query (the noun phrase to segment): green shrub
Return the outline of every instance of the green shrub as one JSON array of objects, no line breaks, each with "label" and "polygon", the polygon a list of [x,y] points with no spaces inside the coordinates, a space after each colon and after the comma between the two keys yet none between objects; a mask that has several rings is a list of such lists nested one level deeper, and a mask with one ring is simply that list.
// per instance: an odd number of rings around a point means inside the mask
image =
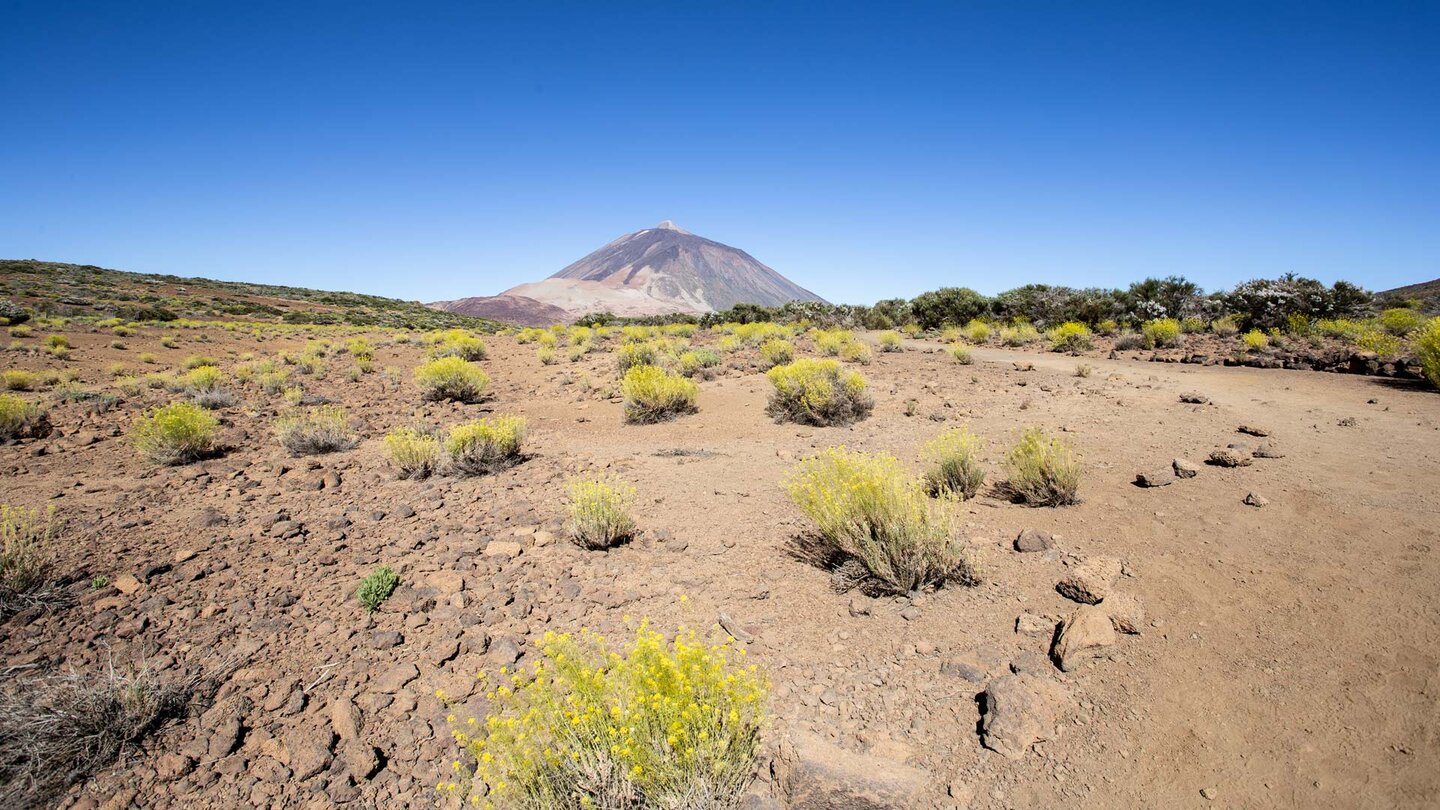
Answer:
[{"label": "green shrub", "polygon": [[8,332],[11,337],[18,338],[25,338],[33,335],[33,331],[31,327],[27,325],[14,325],[9,328]]},{"label": "green shrub", "polygon": [[443,339],[430,351],[433,357],[458,357],[467,361],[478,361],[487,358],[487,348],[481,339],[463,330],[451,330],[443,334]]},{"label": "green shrub", "polygon": [[952,580],[975,582],[975,572],[967,552],[953,537],[953,508],[950,500],[931,501],[921,481],[905,474],[897,460],[891,455],[854,452],[833,447],[799,463],[782,485],[801,511],[814,523],[831,565],[844,566],[848,560],[858,560],[866,571],[856,576],[868,592],[906,594]]},{"label": "green shrub", "polygon": [[575,544],[588,549],[602,549],[609,548],[634,536],[637,529],[630,512],[635,496],[634,488],[616,479],[600,478],[577,478],[570,481],[567,488],[570,501],[568,531]]},{"label": "green shrub", "polygon": [[1258,351],[1266,348],[1269,344],[1269,339],[1264,332],[1257,329],[1252,329],[1244,335],[1242,339],[1245,346],[1252,351]]},{"label": "green shrub", "polygon": [[537,351],[537,357],[542,365],[552,365],[558,362],[557,353],[555,348],[547,346],[540,346]]},{"label": "green shrub", "polygon": [[367,612],[374,613],[387,598],[394,592],[400,581],[398,574],[388,566],[380,566],[362,580],[357,590],[357,599]]},{"label": "green shrub", "polygon": [[788,341],[776,338],[767,341],[760,346],[760,354],[766,368],[782,365],[791,362],[794,358],[794,346]]},{"label": "green shrub", "polygon": [[60,334],[53,334],[46,337],[45,346],[50,349],[68,349],[72,347],[67,336]]},{"label": "green shrub", "polygon": [[837,361],[803,358],[789,364],[772,368],[766,375],[774,387],[768,403],[768,413],[779,421],[789,421],[818,426],[848,424],[865,417],[873,407],[873,402],[866,391],[865,381],[858,373],[844,369]]},{"label": "green shrub", "polygon": [[989,341],[991,334],[991,328],[987,323],[977,320],[970,320],[963,329],[963,334],[966,340],[976,344],[983,344]]},{"label": "green shrub", "polygon": [[949,352],[954,359],[959,363],[963,365],[968,365],[973,364],[974,360],[971,352],[966,346],[957,343],[950,347]]},{"label": "green shrub", "polygon": [[7,370],[0,376],[3,380],[3,386],[6,390],[15,391],[32,391],[41,384],[41,378],[33,372],[22,370]]},{"label": "green shrub", "polygon": [[877,336],[877,341],[882,352],[897,352],[902,351],[902,336],[898,331],[890,330],[880,332]]},{"label": "green shrub", "polygon": [[1395,357],[1401,352],[1402,342],[1400,338],[1388,332],[1372,327],[1364,330],[1355,340],[1356,346],[1364,351],[1373,352],[1382,357]]},{"label": "green shrub", "polygon": [[1383,311],[1378,318],[1381,328],[1393,335],[1400,337],[1405,337],[1425,325],[1426,319],[1423,314],[1415,310],[1406,308],[1391,308]]},{"label": "green shrub", "polygon": [[527,432],[527,422],[523,417],[498,415],[452,428],[445,443],[445,449],[453,469],[464,475],[481,475],[491,473],[512,465],[521,460],[521,449]]},{"label": "green shrub", "polygon": [[165,465],[177,465],[203,458],[214,452],[219,422],[215,417],[202,408],[189,403],[172,403],[149,412],[137,419],[130,432],[130,439],[140,453],[153,462]]},{"label": "green shrub", "polygon": [[274,432],[280,444],[292,454],[297,456],[323,454],[348,449],[356,443],[343,408],[336,406],[319,406],[299,414],[292,414],[278,418],[274,424]]},{"label": "green shrub", "polygon": [[1183,344],[1182,335],[1183,331],[1181,323],[1173,318],[1162,318],[1146,322],[1141,328],[1141,333],[1147,348],[1168,348],[1177,347]]},{"label": "green shrub", "polygon": [[578,637],[548,631],[539,642],[541,659],[529,674],[508,674],[485,695],[491,714],[482,722],[472,718],[453,733],[472,766],[460,766],[461,780],[440,785],[447,793],[469,795],[476,806],[574,810],[718,810],[737,807],[755,769],[766,715],[767,680],[752,666],[744,666],[744,651],[731,648],[729,640],[708,645],[683,628],[670,643],[643,620],[632,643],[615,653],[601,636],[583,630]]},{"label": "green shrub", "polygon": [[696,412],[697,408],[698,385],[681,375],[671,373],[654,366],[634,366],[626,372],[621,384],[626,420],[633,423],[652,423],[671,419],[679,415]]},{"label": "green shrub", "polygon": [[1000,491],[1013,500],[1033,506],[1056,506],[1076,503],[1081,471],[1080,460],[1070,446],[1061,439],[1049,436],[1042,429],[1032,427],[1024,431],[1019,442],[1011,451],[1006,460],[1008,478],[1000,484]]},{"label": "green shrub", "polygon": [[450,356],[431,361],[417,368],[414,373],[415,380],[427,401],[444,400],[453,400],[465,403],[477,402],[482,398],[489,384],[489,377],[483,370],[460,357]]},{"label": "green shrub", "polygon": [[1088,326],[1079,322],[1071,321],[1062,324],[1052,329],[1047,333],[1052,351],[1063,352],[1076,352],[1090,349],[1092,344],[1092,333]]},{"label": "green shrub", "polygon": [[985,478],[985,471],[979,460],[980,442],[967,428],[957,427],[945,430],[923,446],[922,456],[927,466],[925,481],[931,494],[939,496],[953,495],[968,499],[974,497]]},{"label": "green shrub", "polygon": [[156,357],[153,353],[147,352],[139,354],[137,359],[142,363],[147,364],[154,364],[158,361]]},{"label": "green shrub", "polygon": [[22,608],[30,596],[48,584],[49,576],[55,557],[54,543],[58,535],[60,526],[56,520],[53,504],[46,512],[0,504],[0,618],[5,618]]},{"label": "green shrub", "polygon": [[1183,333],[1200,333],[1204,331],[1206,327],[1205,321],[1201,318],[1192,316],[1181,320],[1181,328]]},{"label": "green shrub", "polygon": [[214,367],[218,365],[217,361],[213,357],[195,355],[186,358],[182,365],[185,370],[192,370],[204,367]]},{"label": "green shrub", "polygon": [[1040,339],[1040,335],[1033,325],[1026,322],[1019,322],[1011,326],[1000,328],[1000,340],[1003,345],[1011,347],[1019,347],[1033,343]]},{"label": "green shrub", "polygon": [[845,330],[821,330],[817,329],[811,334],[816,350],[827,356],[839,356],[844,346],[856,342],[853,333]]},{"label": "green shrub", "polygon": [[421,479],[431,475],[437,470],[440,449],[438,439],[434,436],[406,426],[389,431],[384,440],[385,454],[397,471],[397,476],[402,479]]},{"label": "green shrub", "polygon": [[375,348],[371,343],[363,338],[356,338],[349,341],[346,347],[348,352],[357,360],[374,360]]},{"label": "green shrub", "polygon": [[1101,335],[1110,336],[1119,332],[1120,326],[1114,319],[1107,319],[1099,322],[1096,326],[1095,331]]},{"label": "green shrub", "polygon": [[200,366],[182,376],[179,381],[184,389],[193,392],[209,392],[220,388],[224,380],[224,376],[220,369],[214,366]]},{"label": "green shrub", "polygon": [[1433,385],[1440,388],[1440,317],[1430,319],[1414,336],[1413,340],[1417,356],[1421,364],[1423,372]]},{"label": "green shrub", "polygon": [[1301,313],[1291,313],[1286,316],[1283,332],[1287,334],[1299,337],[1304,337],[1310,335],[1313,330],[1313,326],[1309,317]]}]

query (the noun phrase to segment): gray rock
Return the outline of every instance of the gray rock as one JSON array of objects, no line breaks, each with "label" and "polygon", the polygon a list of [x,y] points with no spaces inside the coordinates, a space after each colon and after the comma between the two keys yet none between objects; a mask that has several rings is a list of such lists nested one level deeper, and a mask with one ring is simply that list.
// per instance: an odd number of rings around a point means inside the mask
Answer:
[{"label": "gray rock", "polygon": [[1261,444],[1252,454],[1254,458],[1269,459],[1275,459],[1284,458],[1286,454],[1283,451],[1278,445],[1273,442],[1267,442]]},{"label": "gray rock", "polygon": [[1000,677],[990,683],[984,695],[984,712],[981,725],[981,741],[984,746],[1011,760],[1021,759],[1035,743],[1055,738],[1058,733],[1058,719],[1067,700],[1066,690],[1052,678],[1040,675],[1018,673]]},{"label": "gray rock", "polygon": [[1267,428],[1250,424],[1243,424],[1237,427],[1238,432],[1258,437],[1268,437],[1271,431]]},{"label": "gray rock", "polygon": [[925,772],[901,763],[875,756],[850,752],[813,733],[797,731],[782,746],[776,764],[776,772],[785,797],[787,810],[906,810],[920,806],[928,784]]},{"label": "gray rock", "polygon": [[1114,645],[1117,639],[1114,626],[1108,613],[1102,608],[1086,605],[1076,609],[1063,623],[1061,631],[1052,649],[1052,658],[1063,671],[1072,672],[1083,662],[1098,655],[1104,648]]},{"label": "gray rock", "polygon": [[1167,486],[1173,482],[1173,476],[1170,471],[1162,470],[1139,471],[1135,477],[1135,484],[1144,488],[1149,488]]}]

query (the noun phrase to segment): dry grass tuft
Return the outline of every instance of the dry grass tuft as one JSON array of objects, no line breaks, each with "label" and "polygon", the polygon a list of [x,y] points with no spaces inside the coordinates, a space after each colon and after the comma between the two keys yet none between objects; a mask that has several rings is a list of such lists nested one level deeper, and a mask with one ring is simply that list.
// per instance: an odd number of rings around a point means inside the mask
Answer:
[{"label": "dry grass tuft", "polygon": [[130,432],[131,441],[141,454],[155,463],[172,466],[186,463],[210,456],[216,449],[215,442],[219,424],[217,418],[196,405],[181,402],[167,405],[149,412],[135,422]]},{"label": "dry grass tuft", "polygon": [[492,473],[513,465],[522,459],[521,450],[527,432],[527,421],[521,416],[498,415],[452,428],[445,443],[445,448],[452,468],[462,475],[482,475]]},{"label": "dry grass tuft", "polygon": [[807,358],[770,369],[766,374],[774,387],[768,405],[768,412],[778,420],[818,426],[850,424],[866,416],[874,406],[867,392],[864,379],[857,373],[843,369],[837,361]]},{"label": "dry grass tuft", "polygon": [[397,472],[397,477],[404,479],[422,479],[434,474],[438,466],[440,455],[439,441],[435,436],[409,427],[402,427],[389,431],[384,440],[385,453]]},{"label": "dry grass tuft", "polygon": [[301,414],[288,415],[277,419],[274,425],[274,432],[281,445],[292,454],[297,456],[321,454],[345,450],[355,445],[355,439],[344,410],[337,406],[319,406]]},{"label": "dry grass tuft", "polygon": [[576,544],[588,549],[607,549],[634,536],[637,529],[630,512],[636,493],[633,487],[617,479],[603,478],[577,478],[571,480],[567,487],[570,500],[568,531]]},{"label": "dry grass tuft", "polygon": [[1039,428],[1033,427],[1024,431],[1020,440],[1007,457],[1006,466],[1009,477],[998,486],[1000,492],[1014,501],[1033,506],[1057,506],[1078,503],[1078,488],[1081,475],[1081,464],[1078,456],[1066,441],[1048,435]]},{"label": "dry grass tuft", "polygon": [[684,414],[694,413],[697,409],[698,384],[681,375],[668,372],[655,366],[643,365],[630,368],[625,374],[620,387],[624,398],[624,410],[626,421],[634,423],[652,423],[669,420]]}]

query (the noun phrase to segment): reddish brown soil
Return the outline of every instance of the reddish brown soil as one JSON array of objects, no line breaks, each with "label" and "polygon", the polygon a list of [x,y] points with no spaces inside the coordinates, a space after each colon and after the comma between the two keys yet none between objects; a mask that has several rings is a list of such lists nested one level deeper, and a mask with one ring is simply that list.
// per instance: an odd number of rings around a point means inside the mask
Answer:
[{"label": "reddish brown soil", "polygon": [[[1092,377],[1074,377],[1075,358],[980,348],[965,367],[930,343],[912,343],[863,369],[877,400],[873,416],[848,429],[775,424],[764,415],[768,383],[760,373],[733,370],[702,384],[698,414],[650,427],[623,424],[620,404],[565,381],[584,371],[600,386],[615,382],[612,355],[542,367],[532,347],[489,338],[495,398],[482,405],[422,404],[408,376],[422,349],[383,344],[375,364],[401,373],[345,380],[346,358],[332,358],[328,378],[305,386],[348,407],[363,439],[351,452],[290,459],[268,432],[282,401],[242,388],[243,405],[223,411],[226,455],[189,466],[158,469],[139,459],[120,434],[146,401],[87,416],[81,403],[54,406],[55,436],[0,447],[5,502],[55,506],[68,523],[59,570],[76,580],[77,605],[0,625],[4,666],[92,670],[108,661],[144,662],[164,678],[203,673],[220,679],[214,699],[66,797],[73,807],[429,806],[454,754],[436,689],[483,713],[474,678],[546,629],[623,629],[625,618],[708,625],[723,611],[754,638],[751,654],[773,677],[774,738],[800,727],[919,766],[931,776],[935,807],[1430,807],[1440,802],[1440,536],[1440,394],[1376,377],[1087,359]],[[903,601],[834,593],[828,575],[786,552],[807,527],[777,485],[794,460],[830,444],[893,453],[918,470],[918,447],[944,426],[965,423],[985,440],[993,481],[1007,446],[1026,424],[1064,432],[1086,456],[1079,506],[1035,509],[1002,502],[987,490],[964,506],[965,533],[981,544],[987,582]],[[941,668],[960,659],[993,678],[1021,653],[1047,653],[1050,639],[1015,633],[1022,610],[1058,619],[1075,607],[1053,589],[1071,562],[1104,554],[1126,561],[1121,587],[1144,601],[1147,625],[1075,673],[1053,673],[1071,693],[1060,736],[1013,763],[979,746],[977,694],[985,687]],[[530,459],[490,478],[396,481],[378,442],[387,429],[418,420],[444,426],[491,412],[521,413],[531,421]],[[563,539],[564,479],[594,468],[619,474],[637,486],[641,540],[609,552],[585,552]],[[106,365],[154,350],[169,369],[188,356],[298,350],[301,340],[183,332],[179,349],[159,348],[159,333],[145,330],[114,351],[108,334],[75,334],[70,368],[98,387]],[[1241,423],[1265,424],[1286,456],[1142,490],[1133,476],[1242,440]],[[354,600],[358,579],[381,563],[400,570],[405,585],[372,618]],[[1059,554],[1016,554],[1009,542],[1027,526],[1059,534]],[[334,713],[353,702],[362,717],[358,739],[333,739]],[[55,361],[15,352],[0,354],[0,368],[62,367]],[[139,580],[133,593],[86,587],[94,575]],[[276,517],[303,525],[297,537],[277,538]],[[519,542],[519,557],[501,556],[494,540]],[[1212,405],[1181,404],[1187,390],[1208,395]],[[1263,509],[1241,503],[1250,491],[1270,499]],[[376,773],[363,775],[372,748]]]}]

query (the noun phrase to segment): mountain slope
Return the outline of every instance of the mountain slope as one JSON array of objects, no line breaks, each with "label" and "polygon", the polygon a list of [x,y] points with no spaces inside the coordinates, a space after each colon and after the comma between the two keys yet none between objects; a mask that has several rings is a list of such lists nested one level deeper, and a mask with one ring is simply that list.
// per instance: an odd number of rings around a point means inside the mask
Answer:
[{"label": "mountain slope", "polygon": [[1429,281],[1400,287],[1376,293],[1376,299],[1382,303],[1398,305],[1409,299],[1419,299],[1426,303],[1426,311],[1433,311],[1440,310],[1440,278]]},{"label": "mountain slope", "polygon": [[522,295],[503,294],[495,296],[472,297],[432,303],[428,305],[438,310],[476,317],[480,317],[520,326],[547,326],[557,323],[571,323],[576,317],[566,310]]},{"label": "mountain slope", "polygon": [[456,327],[491,329],[497,324],[471,316],[435,310],[417,302],[356,293],[324,291],[305,288],[118,271],[94,266],[15,259],[0,259],[0,297],[9,298],[37,311],[69,316],[104,315],[140,320],[173,320],[179,318],[206,320],[266,321],[424,329]]}]

